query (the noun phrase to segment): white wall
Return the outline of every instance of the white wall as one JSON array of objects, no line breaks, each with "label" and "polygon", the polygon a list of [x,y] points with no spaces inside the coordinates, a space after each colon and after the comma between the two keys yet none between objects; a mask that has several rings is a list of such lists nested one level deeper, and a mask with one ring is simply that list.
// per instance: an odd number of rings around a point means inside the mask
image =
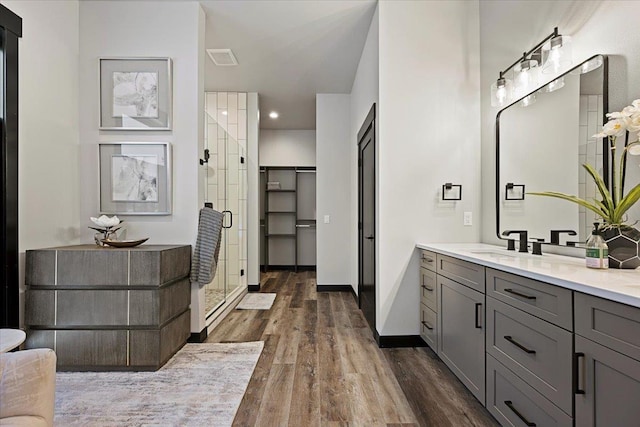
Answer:
[{"label": "white wall", "polygon": [[[379,7],[376,7],[368,33],[351,90],[350,105],[350,132],[348,141],[350,162],[350,183],[351,193],[350,210],[351,214],[349,238],[350,244],[349,248],[350,258],[350,282],[356,293],[358,292],[358,230],[357,226],[358,220],[358,157],[357,134],[373,104],[379,102]],[[376,133],[378,135],[379,121],[376,121]],[[378,139],[376,144],[380,144]]]},{"label": "white wall", "polygon": [[[381,335],[417,335],[419,331],[418,257],[415,242],[474,242],[479,240],[480,193],[479,84],[479,16],[478,1],[421,2],[407,1],[379,2],[379,132],[378,205],[376,250],[379,270],[377,276],[377,329]],[[458,202],[440,202],[441,185],[447,182],[463,185],[463,200]],[[463,227],[463,214],[466,210],[474,213],[474,226]]]},{"label": "white wall", "polygon": [[316,165],[316,130],[282,130],[260,129],[259,152],[260,166],[309,166],[311,167]]},{"label": "white wall", "polygon": [[[20,266],[20,325],[24,311],[24,252],[30,249],[77,244],[81,234],[79,214],[78,107],[78,63],[79,41],[78,28],[79,6],[78,1],[2,1],[4,5],[23,19],[23,36],[19,41],[19,240]],[[42,78],[45,69],[47,78]]]},{"label": "white wall", "polygon": [[[197,1],[173,2],[154,2],[152,9],[147,1],[93,1],[80,3],[80,130],[82,183],[80,193],[82,202],[80,219],[83,225],[88,225],[88,216],[95,216],[99,209],[98,190],[98,143],[109,141],[170,141],[173,148],[173,214],[168,216],[122,216],[126,220],[128,237],[150,237],[149,244],[193,244],[196,237],[198,214],[203,198],[203,181],[198,179],[199,170],[197,161],[203,146],[204,70],[204,13]],[[99,93],[99,57],[170,57],[173,61],[173,131],[98,131]],[[82,238],[87,242],[92,234],[87,229]]]},{"label": "white wall", "polygon": [[[483,0],[480,4],[481,64],[481,109],[483,217],[482,242],[501,244],[495,236],[495,201],[494,197],[495,163],[495,137],[494,128],[497,109],[490,106],[490,86],[496,78],[498,71],[505,68],[526,50],[531,48],[550,33],[555,26],[559,26],[559,33],[573,36],[573,56],[575,65],[596,54],[609,54],[609,110],[618,111],[640,95],[640,32],[629,29],[637,28],[637,17],[640,13],[640,2],[628,1],[540,1],[536,2]],[[640,216],[635,213],[632,222]]]},{"label": "white wall", "polygon": [[[352,197],[350,184],[352,164],[351,154],[353,142],[350,132],[350,94],[316,94],[316,199],[317,223],[316,227],[317,251],[317,285],[340,285],[351,284],[351,256],[350,247],[347,243],[351,230],[352,217],[351,212],[351,203]],[[325,215],[330,215],[330,224],[325,224],[323,220]]]},{"label": "white wall", "polygon": [[259,170],[259,153],[258,144],[260,132],[259,125],[259,97],[257,93],[249,93],[247,100],[247,161],[248,197],[247,195],[248,212],[247,216],[248,224],[248,284],[254,286],[259,285],[260,281],[260,193]]}]

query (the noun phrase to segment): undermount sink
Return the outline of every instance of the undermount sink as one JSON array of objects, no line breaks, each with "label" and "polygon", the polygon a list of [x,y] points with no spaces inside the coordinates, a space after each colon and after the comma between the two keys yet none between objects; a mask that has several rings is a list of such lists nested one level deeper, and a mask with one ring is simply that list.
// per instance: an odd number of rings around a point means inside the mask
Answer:
[{"label": "undermount sink", "polygon": [[516,258],[516,256],[514,255],[499,251],[490,249],[484,249],[480,250],[476,250],[468,251],[473,254],[484,255],[491,257],[500,258],[506,257],[511,258]]}]

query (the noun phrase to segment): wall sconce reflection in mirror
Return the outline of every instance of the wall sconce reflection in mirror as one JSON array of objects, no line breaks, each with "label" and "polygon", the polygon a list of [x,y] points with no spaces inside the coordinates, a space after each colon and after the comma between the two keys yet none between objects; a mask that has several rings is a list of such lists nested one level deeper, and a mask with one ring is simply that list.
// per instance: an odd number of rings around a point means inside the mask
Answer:
[{"label": "wall sconce reflection in mirror", "polygon": [[442,200],[449,201],[457,201],[462,200],[462,185],[455,185],[451,183],[445,183],[442,187]]},{"label": "wall sconce reflection in mirror", "polygon": [[521,185],[512,183],[507,183],[505,186],[505,200],[524,200],[525,196],[525,185]]}]

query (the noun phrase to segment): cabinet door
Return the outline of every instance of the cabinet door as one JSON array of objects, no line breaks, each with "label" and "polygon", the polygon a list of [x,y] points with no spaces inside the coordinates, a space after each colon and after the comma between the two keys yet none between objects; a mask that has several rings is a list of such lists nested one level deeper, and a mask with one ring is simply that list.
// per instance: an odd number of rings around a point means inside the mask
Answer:
[{"label": "cabinet door", "polygon": [[575,417],[576,425],[581,427],[596,426],[637,427],[640,422],[640,362],[619,353],[582,337],[575,335],[576,363]]},{"label": "cabinet door", "polygon": [[438,317],[438,353],[440,357],[481,403],[485,404],[485,334],[484,307],[485,295],[458,283],[438,275],[438,295],[440,302]]}]

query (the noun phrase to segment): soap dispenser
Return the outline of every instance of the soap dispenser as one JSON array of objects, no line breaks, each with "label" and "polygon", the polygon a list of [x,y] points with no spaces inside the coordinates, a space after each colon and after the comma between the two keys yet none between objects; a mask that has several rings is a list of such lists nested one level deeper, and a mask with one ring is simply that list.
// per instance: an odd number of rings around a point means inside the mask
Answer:
[{"label": "soap dispenser", "polygon": [[586,266],[590,268],[603,269],[608,268],[608,247],[601,235],[599,228],[599,223],[596,222],[591,236],[589,238],[586,243]]}]

